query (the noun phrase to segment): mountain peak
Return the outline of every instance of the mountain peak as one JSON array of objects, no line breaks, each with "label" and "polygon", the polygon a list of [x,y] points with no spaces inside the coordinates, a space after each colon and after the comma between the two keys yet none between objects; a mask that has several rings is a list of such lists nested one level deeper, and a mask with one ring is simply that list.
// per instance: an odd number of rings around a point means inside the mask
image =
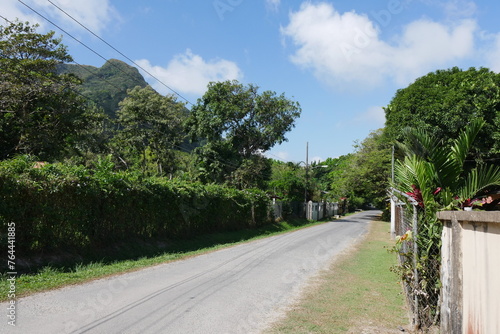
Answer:
[{"label": "mountain peak", "polygon": [[118,59],[108,59],[103,66],[99,68],[87,65],[65,64],[59,65],[58,70],[59,73],[71,73],[79,77],[83,82],[80,88],[82,94],[95,102],[98,106],[103,108],[107,115],[115,119],[118,108],[118,103],[126,97],[128,89],[131,89],[137,86],[144,87],[148,84],[136,68]]}]

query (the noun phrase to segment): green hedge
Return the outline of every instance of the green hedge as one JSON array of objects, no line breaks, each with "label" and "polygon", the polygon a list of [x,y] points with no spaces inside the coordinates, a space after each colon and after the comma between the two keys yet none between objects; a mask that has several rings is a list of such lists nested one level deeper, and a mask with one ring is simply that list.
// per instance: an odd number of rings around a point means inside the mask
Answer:
[{"label": "green hedge", "polygon": [[100,247],[135,238],[178,238],[212,232],[233,230],[262,225],[270,222],[269,201],[265,193],[257,190],[241,191],[217,185],[207,185],[157,178],[143,178],[138,173],[114,172],[110,159],[101,159],[92,170],[79,165],[47,164],[39,167],[33,157],[22,156],[12,160],[0,162],[0,218],[2,238],[6,238],[7,224],[14,221],[16,229],[16,247],[19,252],[36,252],[64,250],[82,250]]}]

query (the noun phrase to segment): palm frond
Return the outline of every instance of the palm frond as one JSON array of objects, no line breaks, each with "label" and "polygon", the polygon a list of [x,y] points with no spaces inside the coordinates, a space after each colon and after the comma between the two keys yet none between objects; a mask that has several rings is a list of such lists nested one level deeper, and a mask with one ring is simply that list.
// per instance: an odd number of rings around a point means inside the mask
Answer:
[{"label": "palm frond", "polygon": [[456,182],[462,170],[462,165],[457,164],[455,160],[450,158],[450,150],[448,146],[443,145],[441,140],[432,136],[425,130],[418,128],[406,128],[404,132],[406,140],[405,144],[398,145],[407,156],[414,155],[426,161],[431,162],[434,167],[435,172],[434,176],[438,185],[448,184]]},{"label": "palm frond", "polygon": [[479,167],[472,170],[468,173],[464,179],[462,186],[459,191],[458,195],[462,200],[471,199],[475,196],[481,191],[491,186],[500,186],[500,166],[490,165],[485,167]]},{"label": "palm frond", "polygon": [[462,167],[467,155],[471,148],[474,141],[482,127],[486,124],[483,118],[478,118],[469,123],[465,129],[453,143],[451,148],[450,157],[458,166]]},{"label": "palm frond", "polygon": [[434,154],[434,149],[441,146],[438,139],[434,138],[427,133],[424,129],[418,128],[412,128],[408,127],[403,130],[404,137],[406,138],[405,143],[398,143],[398,147],[404,152],[406,156],[415,155],[421,157],[425,159],[430,159]]},{"label": "palm frond", "polygon": [[405,157],[405,159],[401,161],[397,161],[395,168],[395,172],[397,187],[398,188],[403,191],[410,191],[412,185],[415,185],[418,181],[417,174],[418,166],[416,166],[420,163],[414,154],[411,156]]}]

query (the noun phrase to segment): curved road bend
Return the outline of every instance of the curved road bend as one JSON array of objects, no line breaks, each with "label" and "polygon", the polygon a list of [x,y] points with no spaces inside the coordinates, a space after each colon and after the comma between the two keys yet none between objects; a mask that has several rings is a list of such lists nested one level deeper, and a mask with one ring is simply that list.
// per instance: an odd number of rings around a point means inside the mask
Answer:
[{"label": "curved road bend", "polygon": [[338,254],[365,234],[368,224],[381,212],[377,211],[367,211],[331,222],[289,233],[247,243],[180,261],[165,264],[122,275],[21,298],[17,302],[15,327],[7,325],[7,303],[0,304],[4,314],[0,329],[1,333],[41,334],[46,333],[149,333],[188,334],[257,333],[268,325],[279,314],[278,310],[288,305],[310,277],[326,266]]}]

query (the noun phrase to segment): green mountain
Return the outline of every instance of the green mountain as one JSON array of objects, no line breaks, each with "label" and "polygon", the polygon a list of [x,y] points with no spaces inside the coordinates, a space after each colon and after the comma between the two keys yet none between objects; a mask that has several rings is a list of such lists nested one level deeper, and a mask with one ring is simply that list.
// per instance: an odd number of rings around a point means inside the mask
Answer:
[{"label": "green mountain", "polygon": [[145,87],[147,84],[143,77],[136,68],[129,65],[122,61],[115,59],[109,59],[103,66],[99,68],[87,65],[65,64],[59,65],[58,70],[59,74],[71,73],[79,77],[83,82],[81,89],[82,95],[88,97],[106,112],[111,118],[115,118],[118,107],[118,103],[125,98],[128,90],[136,86]]}]

